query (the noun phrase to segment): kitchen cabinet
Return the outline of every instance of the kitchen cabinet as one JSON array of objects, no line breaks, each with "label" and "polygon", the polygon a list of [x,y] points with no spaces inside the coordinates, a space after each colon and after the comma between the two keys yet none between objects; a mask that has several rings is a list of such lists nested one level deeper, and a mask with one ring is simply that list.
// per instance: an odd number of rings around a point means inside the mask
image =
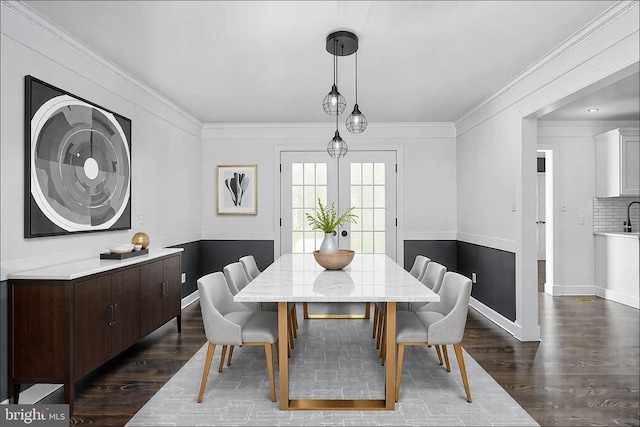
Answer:
[{"label": "kitchen cabinet", "polygon": [[[180,332],[181,249],[153,249],[148,254],[119,261],[94,259],[82,260],[8,275],[8,389],[10,401],[17,404],[21,384],[46,383],[63,383],[65,402],[73,409],[75,382],[171,319],[176,318]],[[146,318],[148,306],[159,313],[150,324]]]},{"label": "kitchen cabinet", "polygon": [[596,162],[595,166],[596,178],[596,197],[609,197],[636,196],[640,195],[640,128],[618,128],[594,137]]},{"label": "kitchen cabinet", "polygon": [[595,265],[596,295],[636,308],[640,308],[640,236],[636,233],[604,232],[595,232]]}]

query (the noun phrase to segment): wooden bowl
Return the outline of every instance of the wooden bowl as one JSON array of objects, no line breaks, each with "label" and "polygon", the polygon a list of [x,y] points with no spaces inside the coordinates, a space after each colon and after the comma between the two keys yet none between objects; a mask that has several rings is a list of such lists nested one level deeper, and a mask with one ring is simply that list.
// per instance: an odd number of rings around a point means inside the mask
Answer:
[{"label": "wooden bowl", "polygon": [[313,253],[315,259],[318,264],[328,270],[340,270],[349,265],[353,259],[356,251],[350,250],[340,249],[338,253],[331,254],[321,253],[316,249]]}]

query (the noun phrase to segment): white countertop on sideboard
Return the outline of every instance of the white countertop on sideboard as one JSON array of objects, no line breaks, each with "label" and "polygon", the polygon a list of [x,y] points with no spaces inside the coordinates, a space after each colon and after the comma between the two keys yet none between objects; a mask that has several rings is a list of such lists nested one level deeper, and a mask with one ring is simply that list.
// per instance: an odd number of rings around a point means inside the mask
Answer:
[{"label": "white countertop on sideboard", "polygon": [[101,259],[98,254],[93,258],[86,259],[20,272],[12,273],[7,276],[8,279],[31,280],[71,280],[123,267],[182,252],[183,248],[160,248],[158,249],[152,249],[146,254],[121,260]]},{"label": "white countertop on sideboard", "polygon": [[611,237],[617,237],[635,239],[640,239],[640,233],[636,232],[631,233],[627,232],[594,232],[594,235],[597,235]]}]

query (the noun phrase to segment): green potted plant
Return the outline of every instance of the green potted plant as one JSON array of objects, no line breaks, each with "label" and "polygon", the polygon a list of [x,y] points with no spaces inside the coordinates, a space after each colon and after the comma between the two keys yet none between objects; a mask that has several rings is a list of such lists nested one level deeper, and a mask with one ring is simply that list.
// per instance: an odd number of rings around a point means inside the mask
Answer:
[{"label": "green potted plant", "polygon": [[333,202],[328,206],[323,205],[320,199],[318,199],[318,207],[314,216],[308,213],[306,215],[308,222],[312,229],[317,230],[322,230],[325,234],[325,236],[319,250],[320,253],[338,253],[339,249],[334,238],[334,233],[337,228],[345,223],[356,223],[357,215],[353,214],[354,206],[349,207],[339,216]]}]

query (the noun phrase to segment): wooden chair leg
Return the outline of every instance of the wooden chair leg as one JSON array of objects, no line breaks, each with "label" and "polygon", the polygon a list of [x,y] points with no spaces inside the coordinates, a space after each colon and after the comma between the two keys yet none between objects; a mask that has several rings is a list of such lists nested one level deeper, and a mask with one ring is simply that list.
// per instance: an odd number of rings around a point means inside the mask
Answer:
[{"label": "wooden chair leg", "polygon": [[384,314],[381,310],[378,315],[378,322],[377,333],[376,348],[379,349],[381,344],[382,336],[384,321]]},{"label": "wooden chair leg", "polygon": [[280,366],[280,358],[278,342],[279,342],[277,338],[275,344],[275,350],[277,359],[278,367]]},{"label": "wooden chair leg", "polygon": [[396,370],[396,384],[395,397],[395,401],[398,402],[399,396],[400,385],[402,372],[403,359],[404,355],[405,345],[403,344],[397,344],[397,356],[398,360]]},{"label": "wooden chair leg", "polygon": [[374,303],[374,314],[373,319],[372,334],[372,338],[375,338],[376,336],[376,332],[378,319],[379,311],[377,304]]},{"label": "wooden chair leg", "polygon": [[227,349],[227,345],[223,345],[222,350],[222,352],[220,360],[219,368],[218,372],[221,373],[222,373],[223,367]]},{"label": "wooden chair leg", "polygon": [[272,402],[276,402],[275,390],[274,371],[272,352],[272,346],[269,342],[264,344],[267,365],[267,369],[270,385],[270,393]]},{"label": "wooden chair leg", "polygon": [[437,354],[439,362],[439,365],[443,366],[443,361],[441,353],[440,346],[439,345],[435,345],[435,347]]},{"label": "wooden chair leg", "polygon": [[234,345],[231,345],[229,348],[229,353],[227,362],[227,366],[229,366],[231,365],[231,361],[234,348]]},{"label": "wooden chair leg", "polygon": [[307,302],[303,302],[303,318],[305,319],[309,319],[308,307],[308,303]]},{"label": "wooden chair leg", "polygon": [[292,324],[289,317],[289,321],[287,321],[288,336],[289,346],[292,349],[294,349],[293,332]]},{"label": "wooden chair leg", "polygon": [[203,396],[205,389],[212,360],[215,349],[215,344],[209,343],[205,360],[205,363],[199,392],[197,402],[200,403],[202,402]]},{"label": "wooden chair leg", "polygon": [[447,372],[450,372],[450,367],[447,349],[446,345],[442,345],[443,356],[444,358],[446,369]]},{"label": "wooden chair leg", "polygon": [[380,346],[381,365],[384,366],[386,362],[386,338],[387,340],[386,333],[386,320],[383,324],[382,331],[381,348]]},{"label": "wooden chair leg", "polygon": [[468,403],[472,403],[472,400],[469,387],[468,382],[464,360],[462,350],[461,343],[453,344],[456,356],[460,370],[465,391],[466,393]]},{"label": "wooden chair leg", "polygon": [[298,330],[297,314],[296,307],[295,302],[290,312],[293,330],[294,338],[297,338],[297,328]]}]

